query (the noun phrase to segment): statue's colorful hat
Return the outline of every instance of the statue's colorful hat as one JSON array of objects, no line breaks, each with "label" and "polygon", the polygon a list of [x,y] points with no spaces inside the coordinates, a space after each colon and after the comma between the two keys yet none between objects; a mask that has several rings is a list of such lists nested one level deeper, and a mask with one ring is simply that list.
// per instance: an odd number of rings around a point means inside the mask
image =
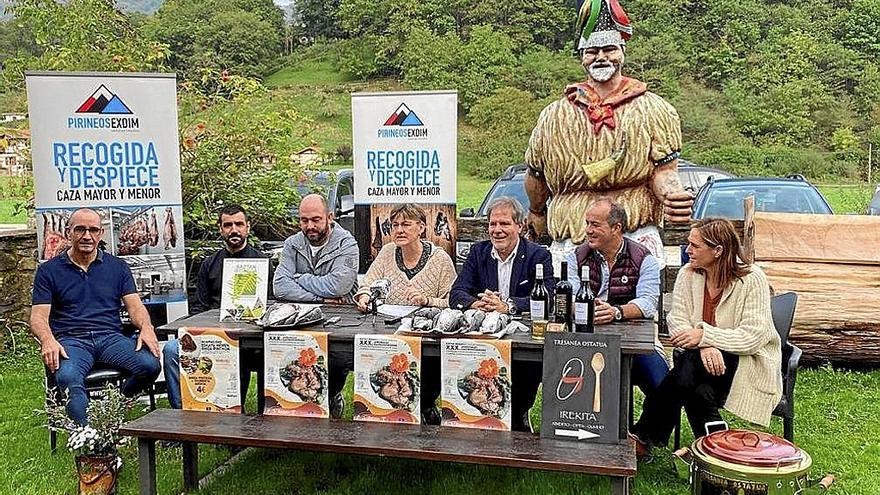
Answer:
[{"label": "statue's colorful hat", "polygon": [[578,0],[578,15],[576,27],[576,31],[579,35],[578,49],[615,45],[623,45],[632,36],[632,28],[629,18],[617,0]]}]

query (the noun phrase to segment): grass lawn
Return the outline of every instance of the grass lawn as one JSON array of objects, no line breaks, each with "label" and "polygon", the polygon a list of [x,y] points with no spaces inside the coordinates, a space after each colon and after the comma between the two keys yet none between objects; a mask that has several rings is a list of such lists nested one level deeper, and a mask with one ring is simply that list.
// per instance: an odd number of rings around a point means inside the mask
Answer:
[{"label": "grass lawn", "polygon": [[14,208],[17,203],[21,201],[17,199],[0,199],[0,224],[24,223],[27,221],[26,214],[23,210],[17,214],[14,213]]},{"label": "grass lawn", "polygon": [[329,60],[306,60],[295,66],[289,66],[281,69],[265,78],[263,82],[268,88],[305,85],[324,86],[343,83],[352,80],[352,76],[339,71],[334,63]]},{"label": "grass lawn", "polygon": [[[242,460],[217,477],[200,494],[231,494],[320,493],[325,494],[398,493],[416,490],[422,493],[444,495],[463,493],[555,494],[560,493],[599,494],[608,492],[608,481],[597,477],[466,465],[262,449],[244,451]],[[837,475],[838,481],[831,493],[872,495],[880,492],[880,473],[875,469],[880,453],[880,371],[866,373],[820,369],[802,370],[797,387],[797,414],[795,430],[797,442],[813,456],[815,475],[831,472]],[[0,495],[39,494],[75,494],[75,470],[72,456],[61,447],[54,456],[48,452],[48,435],[35,411],[42,406],[42,369],[37,365],[39,357],[33,352],[30,356],[0,365],[0,462],[5,468],[0,471]],[[687,493],[687,486],[672,473],[668,451],[656,455],[652,463],[639,465],[634,494],[668,495]],[[179,449],[158,448],[158,493],[178,493],[182,487]],[[137,460],[135,447],[131,445],[121,451],[125,462],[120,481],[119,495],[137,494]],[[232,455],[227,448],[202,446],[200,450],[200,472],[203,476]],[[771,430],[781,436],[782,422],[775,418]],[[684,442],[692,440],[686,426],[683,431]],[[533,411],[533,420],[539,420],[537,406]],[[351,398],[350,378],[345,393]],[[351,417],[350,399],[345,412]]]},{"label": "grass lawn", "polygon": [[457,178],[457,197],[458,201],[457,205],[459,212],[465,208],[471,207],[475,209],[479,207],[489,189],[495,181],[472,177],[459,171]]},{"label": "grass lawn", "polygon": [[835,214],[864,214],[874,192],[875,186],[871,184],[860,183],[858,184],[827,184],[817,185],[817,187],[827,200],[831,206]]}]

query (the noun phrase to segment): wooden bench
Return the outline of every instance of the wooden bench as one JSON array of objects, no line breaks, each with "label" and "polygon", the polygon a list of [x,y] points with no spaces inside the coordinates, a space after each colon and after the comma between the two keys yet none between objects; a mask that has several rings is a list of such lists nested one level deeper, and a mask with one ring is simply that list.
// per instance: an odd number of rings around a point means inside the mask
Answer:
[{"label": "wooden bench", "polygon": [[198,443],[291,449],[344,454],[369,455],[476,464],[601,475],[611,477],[612,494],[630,494],[631,479],[637,473],[634,447],[628,439],[615,444],[585,444],[541,438],[534,434],[433,426],[376,423],[272,416],[253,416],[164,409],[159,409],[127,424],[120,430],[122,434],[138,438],[140,494],[156,495],[155,441],[159,440],[180,441],[183,446],[183,465],[184,491],[192,491],[198,487]]}]

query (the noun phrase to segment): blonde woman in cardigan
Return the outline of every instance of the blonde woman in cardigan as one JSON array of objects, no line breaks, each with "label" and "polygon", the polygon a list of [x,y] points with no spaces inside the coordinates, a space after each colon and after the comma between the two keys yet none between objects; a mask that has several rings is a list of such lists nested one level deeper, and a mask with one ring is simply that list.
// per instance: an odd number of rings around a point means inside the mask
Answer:
[{"label": "blonde woman in cardigan", "polygon": [[654,394],[646,397],[641,417],[632,429],[639,453],[646,453],[651,445],[665,445],[678,419],[680,408],[684,407],[696,438],[706,434],[705,423],[722,420],[719,411],[721,407],[748,421],[765,427],[769,425],[771,413],[781,397],[781,349],[779,336],[773,325],[770,307],[770,289],[765,276],[758,266],[742,264],[740,243],[732,223],[722,219],[706,219],[696,223],[690,232],[687,250],[691,262],[680,270],[674,287],[673,306],[668,318],[672,344],[685,350]]},{"label": "blonde woman in cardigan", "polygon": [[374,281],[384,277],[391,282],[390,291],[385,302],[391,304],[444,307],[448,307],[448,297],[453,282],[456,276],[455,267],[450,257],[444,250],[422,238],[426,228],[426,216],[423,208],[410,204],[402,204],[393,209],[390,216],[393,241],[382,248],[368,270],[354,298],[359,310],[366,312],[369,299],[369,288]]}]

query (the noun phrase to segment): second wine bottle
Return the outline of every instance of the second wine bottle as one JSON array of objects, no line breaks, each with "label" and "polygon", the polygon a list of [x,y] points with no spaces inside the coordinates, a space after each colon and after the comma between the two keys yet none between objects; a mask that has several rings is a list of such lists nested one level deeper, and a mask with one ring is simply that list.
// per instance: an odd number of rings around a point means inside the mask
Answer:
[{"label": "second wine bottle", "polygon": [[565,327],[565,331],[572,331],[572,295],[573,288],[571,284],[568,280],[568,265],[567,261],[562,261],[560,277],[555,287],[554,296],[554,307],[553,311],[555,323],[562,323]]}]

